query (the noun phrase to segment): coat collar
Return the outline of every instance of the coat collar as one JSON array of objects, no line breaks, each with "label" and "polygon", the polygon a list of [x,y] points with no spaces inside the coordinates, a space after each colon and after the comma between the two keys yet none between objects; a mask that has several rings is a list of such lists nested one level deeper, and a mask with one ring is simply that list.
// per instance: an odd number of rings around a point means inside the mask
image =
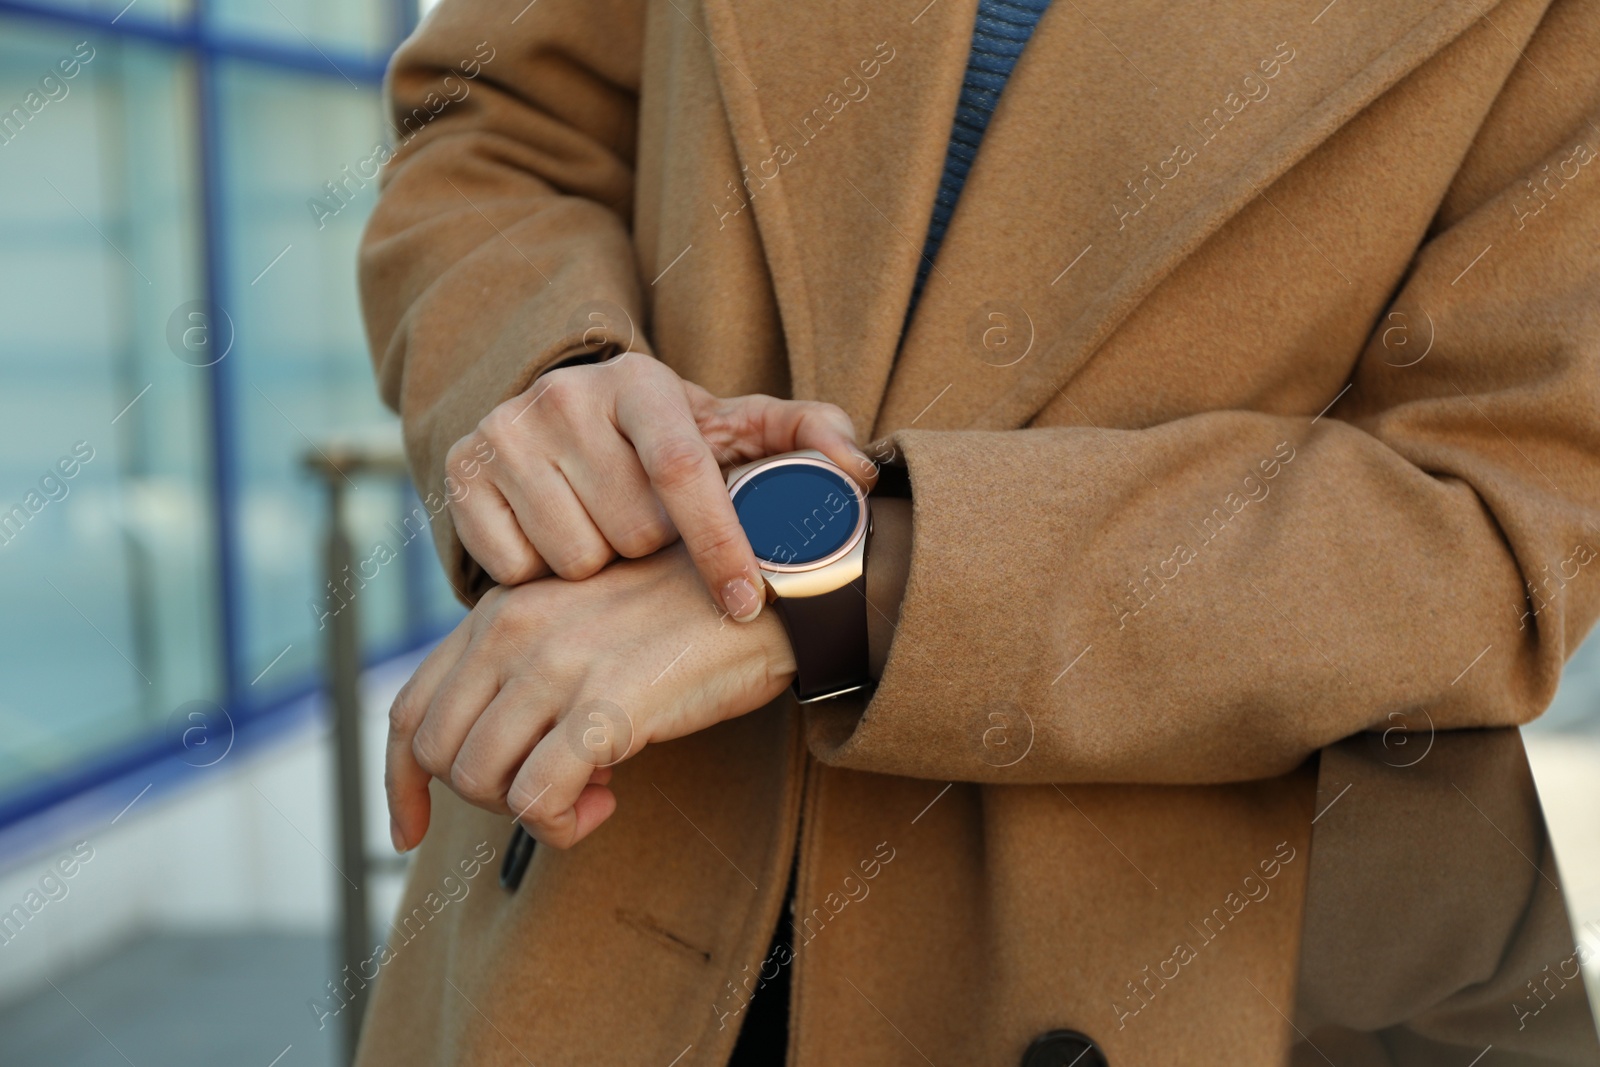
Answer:
[{"label": "coat collar", "polygon": [[1011,428],[1030,419],[1181,260],[1357,112],[1460,34],[1479,15],[1475,0],[1391,0],[1387,3],[1257,0],[1182,6],[1159,0],[1056,0],[1040,21],[992,121],[899,356],[901,328],[945,156],[978,0],[789,4],[703,0],[721,90],[777,293],[789,355],[793,396],[835,401],[875,435],[901,428]]}]

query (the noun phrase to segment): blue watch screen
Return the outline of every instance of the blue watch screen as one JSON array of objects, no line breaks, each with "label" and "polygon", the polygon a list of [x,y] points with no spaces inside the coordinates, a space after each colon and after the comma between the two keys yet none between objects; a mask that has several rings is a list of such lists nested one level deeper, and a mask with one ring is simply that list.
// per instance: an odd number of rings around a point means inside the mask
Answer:
[{"label": "blue watch screen", "polygon": [[757,557],[766,562],[783,565],[803,565],[821,560],[847,544],[859,521],[861,504],[845,475],[807,464],[778,465],[758,473],[738,489],[733,499],[736,513]]}]

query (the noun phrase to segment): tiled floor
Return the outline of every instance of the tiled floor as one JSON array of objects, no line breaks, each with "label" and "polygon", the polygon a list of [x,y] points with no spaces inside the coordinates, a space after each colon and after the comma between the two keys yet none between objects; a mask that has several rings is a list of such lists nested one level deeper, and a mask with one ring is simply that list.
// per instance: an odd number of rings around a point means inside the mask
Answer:
[{"label": "tiled floor", "polygon": [[265,1067],[333,1067],[338,1057],[338,1033],[332,1024],[320,1032],[307,1001],[318,993],[331,972],[332,943],[317,937],[260,935],[214,936],[159,936],[139,940],[92,968],[66,978],[0,1013],[0,1067]]}]

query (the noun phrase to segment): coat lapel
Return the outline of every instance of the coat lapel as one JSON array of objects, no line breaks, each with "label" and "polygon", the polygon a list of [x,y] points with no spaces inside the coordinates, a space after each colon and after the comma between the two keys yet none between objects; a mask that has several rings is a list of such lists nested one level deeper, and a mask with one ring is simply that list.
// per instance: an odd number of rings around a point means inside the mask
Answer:
[{"label": "coat lapel", "polygon": [[[1483,13],[1477,0],[1394,0],[1390,2],[1243,0],[1190,6],[1158,0],[1055,0],[1035,31],[990,127],[899,357],[901,326],[939,178],[970,41],[976,0],[850,5],[753,5],[704,0],[720,83],[741,160],[758,178],[747,186],[778,294],[795,396],[832,400],[877,435],[901,428],[1008,428],[1023,424],[1057,393],[1126,316],[1182,259],[1357,112],[1452,40]],[[1346,284],[1330,268],[1329,285]]]},{"label": "coat lapel", "polygon": [[889,376],[936,192],[971,38],[977,0],[893,0],[883,3],[751,3],[740,0],[704,0],[707,29],[716,56],[718,79],[779,303],[789,358],[793,396],[839,402],[863,431],[870,429]]}]

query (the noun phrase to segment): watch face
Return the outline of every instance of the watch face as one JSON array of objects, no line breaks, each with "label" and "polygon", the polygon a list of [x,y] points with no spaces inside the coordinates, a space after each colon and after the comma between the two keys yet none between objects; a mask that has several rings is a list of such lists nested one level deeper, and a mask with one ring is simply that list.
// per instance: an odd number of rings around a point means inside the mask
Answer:
[{"label": "watch face", "polygon": [[848,546],[862,521],[862,505],[854,484],[838,469],[808,459],[772,465],[749,476],[733,491],[734,508],[759,560],[781,567],[803,568],[822,562]]}]

